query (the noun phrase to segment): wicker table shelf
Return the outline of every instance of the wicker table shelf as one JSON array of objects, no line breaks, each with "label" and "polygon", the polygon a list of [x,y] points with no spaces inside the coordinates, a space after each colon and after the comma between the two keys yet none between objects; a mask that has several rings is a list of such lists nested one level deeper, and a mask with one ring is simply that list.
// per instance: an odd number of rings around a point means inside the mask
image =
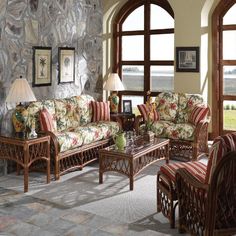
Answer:
[{"label": "wicker table shelf", "polygon": [[128,146],[124,151],[120,151],[116,149],[115,145],[110,146],[110,147],[99,150],[99,183],[102,184],[103,182],[103,173],[109,171],[114,171],[125,175],[129,178],[130,182],[130,190],[133,190],[134,181],[134,177],[147,166],[161,159],[165,159],[167,164],[169,161],[169,140],[167,139],[156,138],[152,141],[136,147],[132,149]]},{"label": "wicker table shelf", "polygon": [[0,159],[4,159],[9,160],[16,162],[17,166],[17,173],[19,174],[20,167],[22,167],[24,171],[24,192],[28,192],[28,187],[29,169],[32,164],[38,161],[45,161],[46,165],[47,183],[51,182],[50,181],[50,136],[38,136],[34,138],[23,138],[12,136],[4,136],[0,135]]}]

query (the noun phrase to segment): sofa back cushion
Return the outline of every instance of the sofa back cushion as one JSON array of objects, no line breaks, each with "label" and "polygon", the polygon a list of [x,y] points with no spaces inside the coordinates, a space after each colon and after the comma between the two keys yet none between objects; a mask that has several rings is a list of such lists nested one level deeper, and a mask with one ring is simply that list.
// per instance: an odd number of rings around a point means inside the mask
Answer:
[{"label": "sofa back cushion", "polygon": [[80,123],[80,125],[85,125],[91,122],[92,120],[92,108],[90,104],[92,100],[93,102],[94,100],[94,98],[89,95],[80,95],[75,97],[77,106],[76,109],[76,115],[79,119]]},{"label": "sofa back cushion", "polygon": [[178,107],[178,93],[170,92],[163,92],[159,94],[158,95],[155,100],[155,102],[157,106],[157,111],[160,117],[160,120],[171,121],[175,121],[176,119]]},{"label": "sofa back cushion", "polygon": [[236,132],[234,133],[232,133],[217,137],[214,141],[209,155],[209,159],[207,167],[206,177],[205,181],[208,185],[210,183],[212,176],[216,167],[219,162],[223,157],[225,155],[231,151],[236,151]]},{"label": "sofa back cushion", "polygon": [[176,123],[188,123],[189,119],[189,117],[194,106],[195,106],[198,104],[203,104],[204,101],[203,100],[202,95],[198,94],[193,94],[179,93],[178,102],[178,107]]},{"label": "sofa back cushion", "polygon": [[150,108],[145,104],[139,104],[141,105],[137,105],[137,106],[139,110],[141,115],[142,115],[142,116],[145,123],[148,119],[149,116],[149,119],[151,115],[151,120],[154,121],[158,121],[160,118],[158,113],[155,109],[155,111],[153,111],[153,114],[149,114],[150,112]]},{"label": "sofa back cushion", "polygon": [[105,121],[110,121],[110,103],[108,102],[101,102],[91,101],[92,111],[92,122]]},{"label": "sofa back cushion", "polygon": [[57,99],[53,102],[55,102],[56,113],[57,129],[59,131],[67,130],[73,127],[72,122],[73,124],[73,115],[74,111],[73,106],[69,103],[67,99],[66,98],[64,99]]}]

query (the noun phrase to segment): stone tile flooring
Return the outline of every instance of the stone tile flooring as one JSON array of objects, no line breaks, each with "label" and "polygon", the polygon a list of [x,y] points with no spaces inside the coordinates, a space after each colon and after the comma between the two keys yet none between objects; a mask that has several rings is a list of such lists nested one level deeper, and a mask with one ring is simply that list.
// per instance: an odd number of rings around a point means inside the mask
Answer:
[{"label": "stone tile flooring", "polygon": [[[154,212],[141,219],[131,222],[126,222],[125,218],[117,220],[117,217],[105,217],[105,215],[99,215],[99,211],[95,213],[90,209],[86,211],[84,206],[70,205],[62,202],[53,201],[48,194],[47,198],[41,198],[39,192],[33,187],[34,183],[34,178],[30,175],[29,192],[24,193],[18,189],[22,189],[22,177],[18,180],[15,175],[0,177],[0,235],[39,236],[51,236],[55,235],[78,236],[88,235],[95,236],[125,235],[129,236],[136,235],[134,236],[175,235],[179,235],[177,229],[170,229],[168,221],[163,217],[161,213],[157,214],[155,211],[155,195],[152,200]],[[57,183],[53,179],[50,184],[46,186],[47,191],[57,187],[63,182]],[[126,181],[127,189],[129,185],[127,179],[124,177],[118,182]],[[130,191],[126,191],[119,193],[120,195],[131,194]],[[69,185],[69,181],[65,179],[64,185]],[[45,181],[45,176],[40,174],[43,181]],[[75,181],[83,181],[83,178],[81,177]],[[95,183],[93,187],[103,186]],[[21,185],[20,188],[14,188],[17,184]],[[95,208],[96,202],[93,198],[93,205]],[[142,180],[142,174],[137,182]],[[131,214],[136,209],[130,209]],[[5,187],[12,184],[12,188]],[[135,187],[138,191],[138,182]],[[97,205],[102,204],[98,200]],[[111,184],[108,189],[112,190]],[[109,183],[109,178],[105,180]],[[96,180],[99,176],[95,175]],[[64,178],[69,177],[66,174]],[[73,191],[73,185],[70,190]],[[152,178],[155,179],[154,173]],[[60,191],[56,194],[60,195]],[[40,190],[42,192],[46,190]]]}]

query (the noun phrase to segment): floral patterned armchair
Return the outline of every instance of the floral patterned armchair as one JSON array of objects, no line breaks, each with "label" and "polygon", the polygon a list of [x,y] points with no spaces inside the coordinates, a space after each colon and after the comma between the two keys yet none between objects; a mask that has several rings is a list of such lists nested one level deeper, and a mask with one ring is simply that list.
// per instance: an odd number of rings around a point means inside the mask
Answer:
[{"label": "floral patterned armchair", "polygon": [[[208,139],[208,127],[210,115],[210,111],[209,107],[204,104],[202,96],[198,94],[192,94],[168,92],[162,92],[156,97],[155,102],[156,106],[156,110],[158,114],[158,119],[153,122],[151,129],[155,134],[155,136],[169,138],[170,140],[170,158],[185,161],[191,160],[195,160],[205,153],[208,153],[208,147],[207,143]],[[138,132],[142,127],[143,116],[137,116],[135,124],[136,128]]]}]

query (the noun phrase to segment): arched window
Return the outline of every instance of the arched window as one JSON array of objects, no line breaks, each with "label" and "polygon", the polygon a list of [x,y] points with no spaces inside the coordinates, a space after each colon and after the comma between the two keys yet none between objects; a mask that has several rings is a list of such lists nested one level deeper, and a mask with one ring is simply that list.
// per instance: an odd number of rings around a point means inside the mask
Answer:
[{"label": "arched window", "polygon": [[[225,2],[220,2],[214,12],[213,17],[213,86],[213,127],[215,127],[213,131],[214,136],[220,135],[228,132],[236,130],[236,61],[236,0],[229,0]],[[219,91],[216,94],[215,91]]]},{"label": "arched window", "polygon": [[159,91],[174,91],[174,14],[172,8],[166,0],[137,0],[135,1],[128,1],[123,7],[118,14],[114,24],[114,71],[118,72],[126,89],[126,90],[119,93],[123,100],[127,99],[132,100],[133,109],[137,108],[137,104],[145,103],[147,91],[151,91],[154,97]]}]

